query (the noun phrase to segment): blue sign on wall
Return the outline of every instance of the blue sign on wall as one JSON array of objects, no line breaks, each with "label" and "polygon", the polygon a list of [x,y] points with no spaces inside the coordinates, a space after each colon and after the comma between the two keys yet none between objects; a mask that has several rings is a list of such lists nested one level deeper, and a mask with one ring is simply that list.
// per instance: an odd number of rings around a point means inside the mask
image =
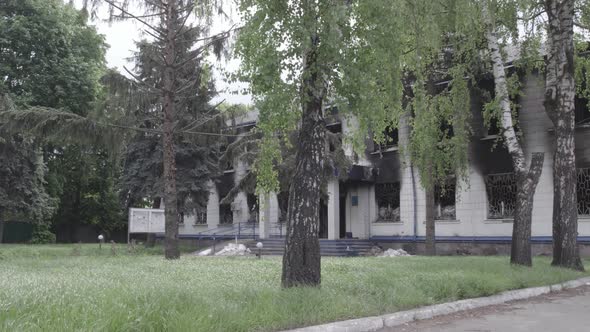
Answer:
[{"label": "blue sign on wall", "polygon": [[351,196],[351,200],[352,206],[358,206],[358,196]]}]

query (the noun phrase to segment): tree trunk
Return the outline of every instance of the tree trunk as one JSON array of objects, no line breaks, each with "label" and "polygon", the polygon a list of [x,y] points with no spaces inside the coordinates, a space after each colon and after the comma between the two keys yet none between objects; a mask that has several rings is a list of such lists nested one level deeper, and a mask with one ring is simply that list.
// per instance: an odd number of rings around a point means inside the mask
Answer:
[{"label": "tree trunk", "polygon": [[322,113],[322,101],[325,93],[321,78],[317,69],[317,48],[319,41],[317,37],[312,37],[312,46],[306,53],[304,58],[303,83],[301,91],[302,105],[302,121],[299,136],[295,171],[290,188],[287,218],[287,230],[285,252],[283,257],[282,286],[286,288],[297,286],[319,286],[321,279],[321,260],[318,234],[319,230],[320,188],[325,145],[324,146],[325,125]]},{"label": "tree trunk", "polygon": [[175,71],[174,67],[176,60],[176,48],[175,41],[178,22],[177,0],[172,0],[165,6],[166,16],[164,24],[167,32],[165,44],[164,55],[165,67],[163,75],[163,110],[164,116],[162,137],[163,141],[164,185],[165,219],[165,259],[178,259],[180,256],[178,240],[178,224],[177,201],[176,178],[176,167],[174,137],[175,107]]},{"label": "tree trunk", "polygon": [[542,171],[544,156],[542,152],[533,153],[529,169],[527,169],[525,155],[514,128],[503,59],[500,50],[494,22],[487,6],[487,1],[483,1],[483,11],[486,27],[486,37],[493,67],[496,98],[499,102],[500,112],[500,122],[502,126],[504,143],[511,157],[517,183],[516,208],[513,223],[513,231],[510,260],[512,264],[532,266],[531,245],[530,241],[531,233],[533,200],[535,191]]},{"label": "tree trunk", "polygon": [[544,158],[544,153],[533,153],[529,171],[524,173],[520,171],[516,173],[517,181],[517,198],[514,218],[510,261],[513,264],[532,266],[532,259],[530,239],[531,237],[532,214],[534,194],[541,175]]},{"label": "tree trunk", "polygon": [[580,270],[584,269],[580,257],[577,245],[577,239],[578,217],[576,199],[576,168],[574,151],[575,147],[575,118],[574,107],[575,92],[574,69],[574,45],[573,40],[574,0],[545,0],[545,8],[548,19],[546,70],[545,98],[544,105],[547,113],[553,123],[555,131],[555,150],[553,171],[554,175],[553,235],[553,265]]},{"label": "tree trunk", "polygon": [[426,195],[426,200],[425,204],[426,210],[426,221],[425,252],[426,255],[432,256],[436,255],[435,230],[435,215],[434,211],[435,207],[435,194],[434,185],[431,184],[426,190],[425,197]]}]

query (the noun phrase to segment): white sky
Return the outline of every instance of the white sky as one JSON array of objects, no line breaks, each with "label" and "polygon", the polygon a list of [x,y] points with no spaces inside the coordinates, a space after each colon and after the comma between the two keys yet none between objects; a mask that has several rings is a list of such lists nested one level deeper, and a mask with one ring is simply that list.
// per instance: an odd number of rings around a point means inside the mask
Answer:
[{"label": "white sky", "polygon": [[[99,33],[104,35],[109,48],[107,51],[106,58],[108,66],[114,68],[118,69],[121,73],[125,73],[124,66],[130,69],[134,66],[126,60],[132,56],[135,49],[135,41],[142,39],[141,31],[142,25],[131,20],[128,20],[110,23],[106,21],[107,16],[106,12],[101,12],[98,19],[89,23],[95,26]],[[210,61],[216,68],[216,83],[219,93],[219,97],[213,102],[219,102],[223,100],[230,104],[251,104],[252,100],[251,95],[243,94],[238,90],[243,90],[248,85],[240,84],[229,84],[222,79],[219,69],[234,71],[239,67],[240,63],[237,59],[217,61],[213,56]],[[230,28],[232,24],[217,18],[213,24],[211,33],[218,33],[226,30]],[[141,10],[137,10],[129,9],[133,14],[141,14]],[[79,7],[82,0],[77,0]]]}]

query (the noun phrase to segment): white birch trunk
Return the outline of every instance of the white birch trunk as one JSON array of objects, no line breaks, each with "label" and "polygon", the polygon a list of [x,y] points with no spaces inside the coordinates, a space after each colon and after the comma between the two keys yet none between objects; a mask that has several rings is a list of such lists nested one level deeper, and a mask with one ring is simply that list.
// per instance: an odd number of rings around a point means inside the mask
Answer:
[{"label": "white birch trunk", "polygon": [[555,129],[554,184],[553,229],[553,260],[552,264],[579,270],[584,270],[579,254],[577,243],[577,222],[576,185],[577,181],[574,148],[575,150],[575,122],[574,103],[575,95],[573,25],[574,13],[574,0],[544,0],[545,8],[548,19],[545,98],[544,104],[546,112],[552,121]]},{"label": "white birch trunk", "polygon": [[501,114],[500,119],[504,143],[511,157],[517,181],[517,199],[513,227],[511,255],[511,263],[532,266],[531,247],[530,243],[532,219],[533,197],[541,174],[544,157],[544,153],[533,153],[529,170],[527,167],[525,155],[515,130],[513,122],[503,58],[501,54],[493,16],[488,7],[488,1],[483,2],[483,12],[486,28],[486,37],[488,44],[488,50],[492,60],[496,99],[498,100]]}]

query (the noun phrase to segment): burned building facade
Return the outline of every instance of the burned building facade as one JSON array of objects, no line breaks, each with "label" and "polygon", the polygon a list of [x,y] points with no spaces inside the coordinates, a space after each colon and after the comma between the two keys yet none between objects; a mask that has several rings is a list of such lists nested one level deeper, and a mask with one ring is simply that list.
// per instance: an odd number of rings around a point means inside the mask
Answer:
[{"label": "burned building facade", "polygon": [[[410,136],[410,128],[404,118],[397,129],[388,131],[389,143],[379,145],[369,141],[365,155],[356,155],[350,147],[343,146],[353,165],[348,170],[335,170],[333,178],[327,180],[327,198],[321,201],[320,237],[333,240],[345,238],[371,239],[377,242],[401,242],[422,241],[425,235],[426,199],[417,171],[402,151]],[[510,157],[502,143],[499,131],[492,126],[486,126],[482,115],[483,103],[477,96],[472,96],[471,136],[469,147],[468,179],[450,177],[447,184],[435,188],[436,235],[439,241],[509,241],[511,236],[516,194],[516,185]],[[220,200],[247,172],[248,166],[236,159],[219,180],[210,184],[211,192],[207,209],[200,217],[188,216],[180,230],[182,236],[196,236],[220,231],[223,227],[233,229],[232,234],[251,228],[252,235],[261,238],[284,235],[286,227],[284,223],[287,200],[284,193],[271,193],[257,199],[252,193],[243,192],[236,195],[231,204],[220,205]],[[522,93],[518,101],[518,131],[526,156],[530,158],[532,152],[543,152],[545,156],[542,173],[534,198],[532,221],[532,240],[550,241],[552,232],[554,131],[552,124],[544,109],[544,82],[540,75],[531,74],[522,79]],[[587,108],[587,100],[576,101],[576,162],[578,173],[577,199],[579,219],[579,236],[583,241],[590,240],[590,113]],[[356,129],[354,118],[326,115],[328,130],[346,135]],[[256,125],[256,112],[251,112],[235,124],[246,130]],[[346,180],[339,180],[338,172],[347,172]],[[147,219],[147,211],[135,211]]]}]

